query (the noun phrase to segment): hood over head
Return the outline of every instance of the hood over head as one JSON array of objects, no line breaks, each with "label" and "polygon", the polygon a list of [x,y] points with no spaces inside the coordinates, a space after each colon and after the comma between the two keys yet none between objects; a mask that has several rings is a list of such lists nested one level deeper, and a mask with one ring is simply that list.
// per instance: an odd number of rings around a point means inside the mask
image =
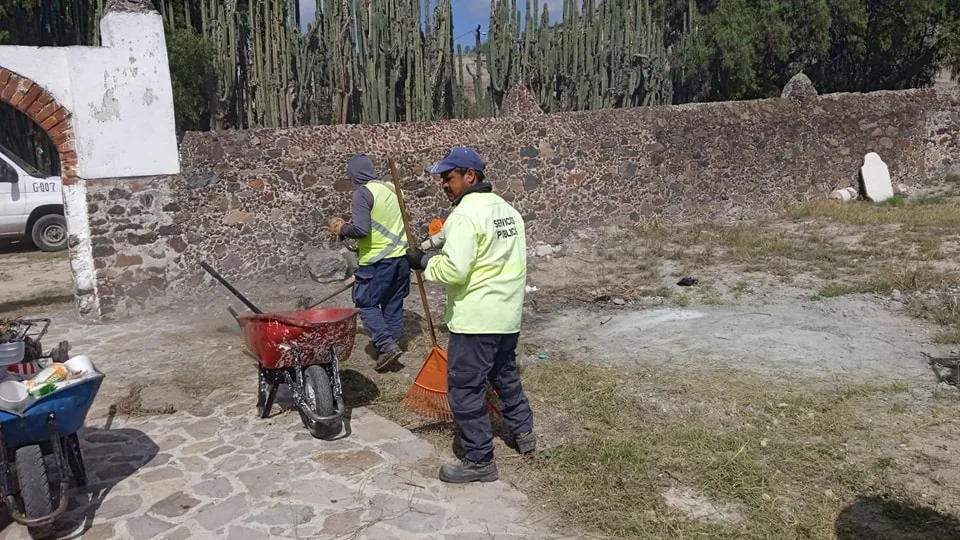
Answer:
[{"label": "hood over head", "polygon": [[349,160],[347,164],[346,174],[349,180],[356,186],[361,186],[373,180],[380,180],[381,178],[376,172],[375,167],[371,159],[365,153],[360,153]]}]

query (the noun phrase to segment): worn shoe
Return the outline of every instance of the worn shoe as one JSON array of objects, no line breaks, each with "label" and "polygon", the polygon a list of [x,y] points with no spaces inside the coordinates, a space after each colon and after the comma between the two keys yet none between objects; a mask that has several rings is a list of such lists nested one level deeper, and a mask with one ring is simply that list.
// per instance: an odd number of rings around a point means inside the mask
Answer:
[{"label": "worn shoe", "polygon": [[439,472],[439,479],[444,482],[451,483],[467,483],[476,481],[483,482],[492,482],[498,480],[498,471],[494,460],[482,463],[477,463],[464,459],[462,462],[442,465]]},{"label": "worn shoe", "polygon": [[379,353],[375,367],[375,370],[379,372],[389,366],[402,356],[403,352],[398,346],[395,345],[389,348],[384,352]]},{"label": "worn shoe", "polygon": [[522,434],[515,435],[515,441],[518,451],[522,454],[528,454],[533,452],[536,450],[537,438],[535,432],[532,430]]}]

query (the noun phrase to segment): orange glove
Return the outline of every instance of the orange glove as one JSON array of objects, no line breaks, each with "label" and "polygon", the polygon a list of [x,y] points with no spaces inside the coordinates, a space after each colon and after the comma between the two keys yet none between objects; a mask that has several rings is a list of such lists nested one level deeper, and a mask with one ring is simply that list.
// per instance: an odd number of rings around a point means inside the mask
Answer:
[{"label": "orange glove", "polygon": [[428,233],[430,237],[440,232],[443,226],[444,222],[441,218],[435,218],[428,224]]}]

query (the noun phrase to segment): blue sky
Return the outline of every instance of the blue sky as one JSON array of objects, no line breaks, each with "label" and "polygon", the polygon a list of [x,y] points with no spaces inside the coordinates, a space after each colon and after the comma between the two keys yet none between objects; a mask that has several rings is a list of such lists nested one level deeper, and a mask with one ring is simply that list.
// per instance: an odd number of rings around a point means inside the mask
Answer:
[{"label": "blue sky", "polygon": [[[473,29],[479,24],[482,32],[486,32],[489,22],[490,0],[453,0],[454,22],[454,36],[458,44],[470,45],[474,43]],[[302,17],[304,25],[313,19],[315,12],[316,0],[300,0]],[[544,4],[549,6],[551,17],[554,21],[558,20],[564,0],[540,0],[540,10]],[[518,0],[517,2],[522,12],[526,4],[526,0]]]}]

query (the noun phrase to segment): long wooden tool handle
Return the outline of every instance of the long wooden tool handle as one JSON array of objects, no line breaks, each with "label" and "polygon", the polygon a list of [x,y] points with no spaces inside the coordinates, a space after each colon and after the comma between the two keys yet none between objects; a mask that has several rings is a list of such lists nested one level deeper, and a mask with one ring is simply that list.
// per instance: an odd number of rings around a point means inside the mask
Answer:
[{"label": "long wooden tool handle", "polygon": [[[394,160],[391,156],[389,159],[389,165],[399,204],[406,234],[409,248],[413,250],[415,237],[409,223],[401,187],[399,181]],[[417,270],[415,272],[417,280],[420,294],[432,342],[433,347],[438,347],[436,336],[429,308],[429,304],[422,278],[421,271]]]}]

